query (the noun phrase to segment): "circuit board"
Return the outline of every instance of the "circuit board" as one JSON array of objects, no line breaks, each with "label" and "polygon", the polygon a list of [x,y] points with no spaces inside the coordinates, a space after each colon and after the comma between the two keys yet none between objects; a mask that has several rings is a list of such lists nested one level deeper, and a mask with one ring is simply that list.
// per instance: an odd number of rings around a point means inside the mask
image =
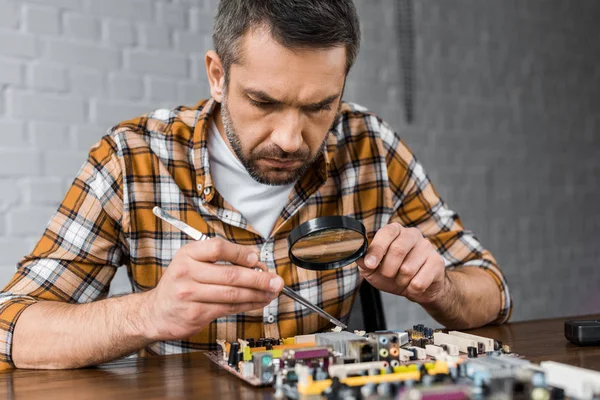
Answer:
[{"label": "circuit board", "polygon": [[397,399],[450,400],[491,398],[547,400],[568,398],[579,399],[600,399],[600,373],[553,362],[535,364],[511,352],[509,347],[494,339],[455,331],[445,332],[416,324],[410,330],[367,332],[362,331],[348,332],[339,330],[281,339],[267,338],[238,340],[234,343],[218,340],[221,350],[207,353],[208,358],[237,377],[254,386],[274,386],[275,397],[304,400],[323,399]]}]

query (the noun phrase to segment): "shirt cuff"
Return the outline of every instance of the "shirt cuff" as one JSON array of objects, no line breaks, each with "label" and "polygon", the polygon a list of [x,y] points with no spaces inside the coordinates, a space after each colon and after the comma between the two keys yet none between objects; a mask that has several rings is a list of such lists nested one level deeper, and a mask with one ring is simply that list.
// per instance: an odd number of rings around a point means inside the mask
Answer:
[{"label": "shirt cuff", "polygon": [[501,305],[499,313],[496,319],[491,322],[491,324],[501,324],[505,323],[510,319],[512,312],[513,307],[511,295],[508,286],[502,276],[500,276],[494,271],[489,269],[485,269],[493,278],[498,286],[501,296]]},{"label": "shirt cuff", "polygon": [[12,343],[14,330],[18,319],[26,308],[38,302],[38,301],[28,296],[26,297],[17,297],[9,299],[2,303],[0,303],[0,370],[16,368],[12,359]]}]

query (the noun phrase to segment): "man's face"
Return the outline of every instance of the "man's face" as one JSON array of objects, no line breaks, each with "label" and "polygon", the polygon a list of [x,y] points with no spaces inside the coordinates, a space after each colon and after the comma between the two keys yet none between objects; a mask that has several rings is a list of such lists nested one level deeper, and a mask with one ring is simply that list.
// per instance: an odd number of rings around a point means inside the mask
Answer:
[{"label": "man's face", "polygon": [[344,46],[327,49],[288,49],[276,42],[265,29],[250,31],[241,41],[241,58],[239,63],[231,65],[227,85],[223,93],[221,108],[222,125],[232,149],[254,179],[264,184],[281,185],[292,183],[302,175],[322,152],[323,144],[339,110],[345,80],[346,54]]}]

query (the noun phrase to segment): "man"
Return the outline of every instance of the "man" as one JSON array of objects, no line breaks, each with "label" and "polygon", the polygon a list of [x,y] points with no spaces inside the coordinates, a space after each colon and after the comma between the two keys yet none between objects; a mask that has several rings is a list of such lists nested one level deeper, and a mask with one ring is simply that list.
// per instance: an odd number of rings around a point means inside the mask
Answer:
[{"label": "man", "polygon": [[[356,291],[364,278],[377,288],[421,304],[439,322],[459,329],[507,320],[511,310],[509,291],[496,262],[438,197],[419,163],[386,123],[357,105],[341,103],[345,80],[358,52],[360,32],[352,1],[221,0],[214,28],[215,51],[208,52],[205,59],[212,98],[192,108],[162,109],[115,127],[91,151],[88,159],[32,254],[22,260],[16,274],[0,296],[0,360],[4,367],[43,368],[70,368],[96,364],[141,350],[141,354],[162,354],[214,348],[216,338],[261,337],[285,337],[326,329],[329,322],[279,293],[285,283],[338,318],[347,319]],[[371,242],[365,258],[338,271],[316,272],[294,267],[287,257],[286,236],[303,221],[325,215],[348,215],[363,221]],[[154,217],[151,209],[158,205],[214,239],[197,243]],[[134,294],[106,299],[111,279],[120,265],[126,265]]]}]

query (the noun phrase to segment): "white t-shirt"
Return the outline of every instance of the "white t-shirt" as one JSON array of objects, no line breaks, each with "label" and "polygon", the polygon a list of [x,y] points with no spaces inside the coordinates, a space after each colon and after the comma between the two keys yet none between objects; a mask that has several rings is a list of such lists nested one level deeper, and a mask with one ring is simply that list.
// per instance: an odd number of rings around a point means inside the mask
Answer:
[{"label": "white t-shirt", "polygon": [[290,193],[295,184],[276,186],[261,184],[252,178],[241,162],[229,148],[220,134],[214,121],[212,121],[208,133],[208,147],[210,170],[215,188],[225,200],[239,211],[248,221],[251,226],[264,238],[268,238],[279,215],[286,204]]}]

